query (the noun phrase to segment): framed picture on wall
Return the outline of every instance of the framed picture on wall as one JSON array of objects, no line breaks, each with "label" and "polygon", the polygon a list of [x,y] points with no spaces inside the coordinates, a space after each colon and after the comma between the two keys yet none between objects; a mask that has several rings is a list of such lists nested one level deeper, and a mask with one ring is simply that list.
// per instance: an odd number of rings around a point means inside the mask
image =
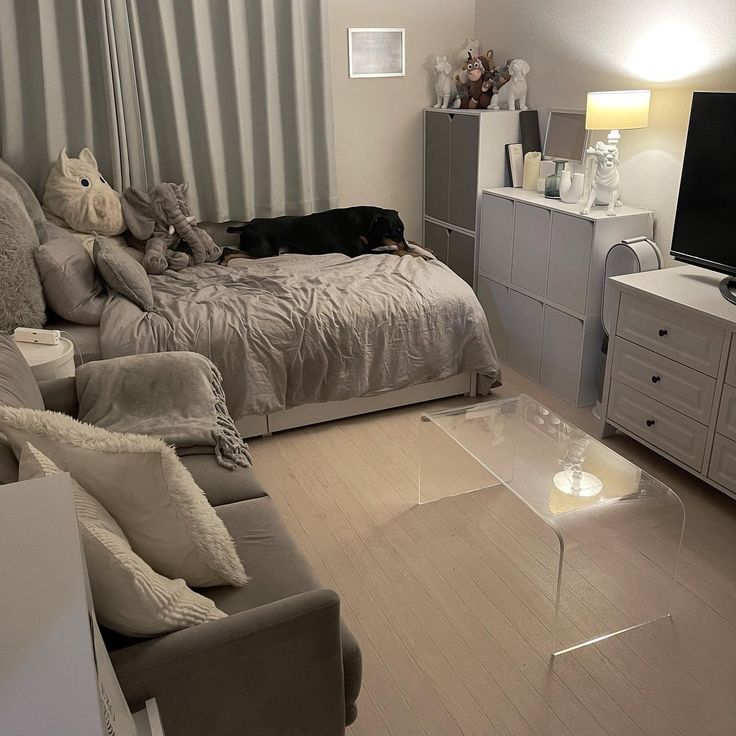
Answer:
[{"label": "framed picture on wall", "polygon": [[350,78],[394,77],[405,76],[405,28],[348,28],[348,46],[349,74]]}]

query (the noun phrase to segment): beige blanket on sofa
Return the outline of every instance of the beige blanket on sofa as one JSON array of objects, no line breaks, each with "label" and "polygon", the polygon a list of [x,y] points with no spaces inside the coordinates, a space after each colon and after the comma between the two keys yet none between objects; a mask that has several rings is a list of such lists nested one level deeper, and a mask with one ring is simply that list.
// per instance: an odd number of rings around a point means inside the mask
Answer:
[{"label": "beige blanket on sofa", "polygon": [[483,310],[471,288],[440,261],[389,255],[368,255],[353,259],[337,254],[318,256],[289,255],[257,260],[238,259],[229,267],[204,265],[151,277],[157,313],[146,313],[119,295],[111,294],[101,320],[101,345],[103,357],[170,350],[191,350],[208,356],[221,370],[229,409],[235,420],[247,415],[260,415],[307,403],[347,399],[442,379],[468,371],[479,372],[496,381],[501,371]]}]

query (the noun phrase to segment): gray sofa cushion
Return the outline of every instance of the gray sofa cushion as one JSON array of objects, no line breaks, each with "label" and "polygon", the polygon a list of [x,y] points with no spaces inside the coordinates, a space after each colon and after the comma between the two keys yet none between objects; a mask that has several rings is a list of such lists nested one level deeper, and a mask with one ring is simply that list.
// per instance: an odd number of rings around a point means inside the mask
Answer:
[{"label": "gray sofa cushion", "polygon": [[93,251],[95,264],[102,278],[108,287],[125,297],[147,312],[155,311],[152,288],[148,275],[142,265],[121,248],[103,238],[95,237]]},{"label": "gray sofa cushion", "polygon": [[[247,586],[238,589],[230,587],[214,587],[198,591],[212,599],[220,610],[230,613],[246,610],[293,595],[322,587],[286,529],[271,498],[264,497],[218,507],[217,512],[233,538],[240,558],[245,561],[251,579]],[[354,637],[343,621],[342,626],[342,638],[346,712],[349,722],[355,713],[355,702],[359,693],[362,673],[362,663],[360,650]]]},{"label": "gray sofa cushion", "polygon": [[107,300],[105,289],[95,271],[94,264],[88,252],[77,238],[56,228],[62,235],[52,238],[38,248],[34,255],[41,278],[47,304],[62,318],[78,324],[91,325],[99,325],[102,312]]},{"label": "gray sofa cushion", "polygon": [[[10,336],[0,333],[0,404],[18,408],[45,409],[41,393],[31,370],[14,341]],[[0,483],[8,483],[18,481],[18,462],[13,452],[4,439],[0,439]]]},{"label": "gray sofa cushion", "polygon": [[196,483],[205,493],[211,505],[216,506],[234,503],[244,500],[265,497],[267,492],[258,479],[252,468],[239,467],[234,470],[228,470],[217,463],[213,452],[198,454],[180,454],[180,459],[182,463],[192,475]]}]

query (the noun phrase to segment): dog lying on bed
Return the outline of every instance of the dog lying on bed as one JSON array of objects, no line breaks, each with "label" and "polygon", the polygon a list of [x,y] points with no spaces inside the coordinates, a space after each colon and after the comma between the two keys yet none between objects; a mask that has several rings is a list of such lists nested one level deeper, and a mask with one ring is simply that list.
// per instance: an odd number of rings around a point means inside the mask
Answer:
[{"label": "dog lying on bed", "polygon": [[357,206],[321,212],[303,216],[285,216],[273,218],[257,218],[249,222],[227,228],[228,233],[240,233],[240,250],[248,256],[256,258],[274,256],[282,252],[316,255],[331,253],[342,253],[350,257],[373,253],[394,252],[398,255],[405,254],[426,256],[425,253],[414,252],[416,247],[407,243],[404,233],[405,227],[397,211],[369,206]]}]

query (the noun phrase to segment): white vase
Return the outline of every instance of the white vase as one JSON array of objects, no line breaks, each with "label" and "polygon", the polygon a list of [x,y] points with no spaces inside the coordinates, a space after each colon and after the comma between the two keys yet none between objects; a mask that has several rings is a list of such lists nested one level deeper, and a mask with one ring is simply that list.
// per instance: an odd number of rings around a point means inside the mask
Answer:
[{"label": "white vase", "polygon": [[584,174],[580,173],[573,174],[570,170],[565,170],[561,172],[560,183],[560,198],[563,202],[571,204],[579,202],[583,194],[584,178]]}]

